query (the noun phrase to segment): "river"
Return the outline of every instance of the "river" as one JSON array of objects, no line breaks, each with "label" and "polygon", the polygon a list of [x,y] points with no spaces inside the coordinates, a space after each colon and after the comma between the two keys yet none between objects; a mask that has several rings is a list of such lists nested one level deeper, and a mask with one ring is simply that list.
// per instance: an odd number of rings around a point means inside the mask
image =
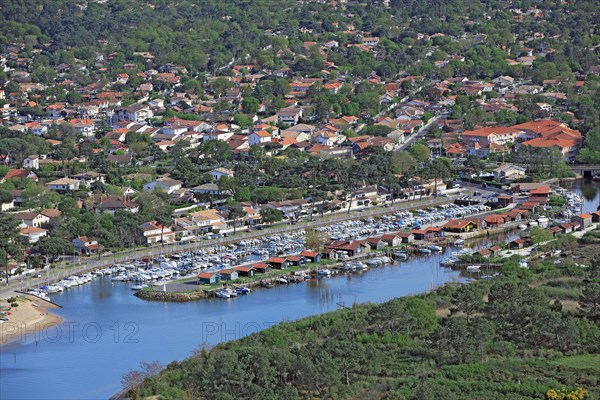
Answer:
[{"label": "river", "polygon": [[[360,274],[349,274],[269,289],[258,289],[249,295],[227,300],[216,299],[185,303],[145,302],[132,295],[130,284],[112,282],[106,277],[52,296],[52,300],[65,307],[55,311],[66,321],[59,326],[43,330],[37,334],[30,333],[20,341],[3,346],[0,352],[0,399],[106,399],[121,389],[120,379],[125,372],[138,368],[141,361],[158,361],[164,364],[187,357],[203,343],[210,345],[239,338],[280,322],[331,311],[358,302],[379,303],[396,297],[424,292],[450,281],[465,281],[458,273],[439,266],[439,261],[451,254],[456,249],[447,249],[441,254],[413,258],[399,264],[376,268]],[[600,185],[593,183],[591,188],[582,182],[574,182],[574,190],[583,194],[586,200],[584,211],[593,211],[597,207],[600,196]]]}]

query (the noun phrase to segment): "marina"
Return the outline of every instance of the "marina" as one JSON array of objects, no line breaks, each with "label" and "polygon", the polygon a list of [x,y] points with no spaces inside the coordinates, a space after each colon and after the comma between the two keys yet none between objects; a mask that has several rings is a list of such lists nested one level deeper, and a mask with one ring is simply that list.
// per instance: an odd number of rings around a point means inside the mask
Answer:
[{"label": "marina", "polygon": [[[404,249],[393,250],[387,255],[381,254],[362,260],[341,260],[337,269],[330,267],[319,269],[318,276],[305,279],[302,284],[291,284],[289,277],[281,277],[278,283],[256,288],[245,287],[224,291],[221,296],[202,301],[178,303],[144,301],[132,295],[145,285],[160,284],[173,277],[174,271],[184,269],[190,257],[207,258],[191,261],[191,277],[198,271],[216,270],[228,260],[218,256],[220,248],[202,255],[185,256],[180,254],[136,264],[119,265],[80,276],[48,282],[46,289],[48,298],[64,307],[53,311],[65,321],[59,325],[25,333],[21,340],[3,345],[0,351],[0,366],[3,383],[0,387],[0,398],[10,398],[16,396],[37,399],[106,398],[119,391],[121,374],[139,367],[139,362],[157,360],[162,363],[187,357],[201,344],[210,345],[239,338],[278,323],[333,310],[360,302],[382,302],[395,297],[423,292],[452,281],[459,282],[488,273],[483,265],[472,264],[469,271],[460,272],[449,268],[461,253],[469,253],[496,243],[498,238],[480,239],[475,246],[472,240],[453,239],[442,246],[442,251],[422,247],[431,253],[411,254]],[[244,260],[254,261],[271,256],[268,243],[282,243],[281,238],[268,239],[260,245],[237,246],[226,251],[231,260],[227,265]],[[598,190],[593,196],[584,197],[583,212],[597,208]],[[365,224],[370,229],[386,229],[374,222]],[[503,241],[511,240],[518,235],[518,231],[503,237]],[[292,246],[297,237],[276,251],[287,252],[285,246]],[[64,373],[66,365],[79,365],[77,369]],[[44,388],[51,385],[53,389],[51,397]],[[150,276],[151,280],[143,280],[142,274]],[[344,230],[338,228],[339,234],[345,234]],[[301,246],[291,250],[301,251]],[[390,229],[394,228],[390,218]],[[36,385],[27,384],[34,380]]]}]

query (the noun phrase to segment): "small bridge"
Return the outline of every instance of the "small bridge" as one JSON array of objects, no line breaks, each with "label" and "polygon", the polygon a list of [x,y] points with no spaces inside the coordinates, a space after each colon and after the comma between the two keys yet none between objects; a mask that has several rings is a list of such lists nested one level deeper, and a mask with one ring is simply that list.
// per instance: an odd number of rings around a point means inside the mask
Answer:
[{"label": "small bridge", "polygon": [[596,175],[600,175],[600,164],[571,164],[570,167],[572,171],[586,178],[591,178]]}]

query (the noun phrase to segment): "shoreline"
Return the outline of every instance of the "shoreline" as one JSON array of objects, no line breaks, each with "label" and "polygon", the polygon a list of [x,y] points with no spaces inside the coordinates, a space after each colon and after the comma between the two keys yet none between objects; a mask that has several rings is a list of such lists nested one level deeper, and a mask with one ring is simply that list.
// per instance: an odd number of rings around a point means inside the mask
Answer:
[{"label": "shoreline", "polygon": [[39,298],[32,299],[24,294],[13,296],[17,299],[18,307],[8,310],[9,304],[5,301],[0,302],[3,310],[11,313],[3,316],[9,319],[9,321],[4,321],[0,326],[0,347],[19,342],[23,344],[28,335],[38,336],[40,332],[51,327],[58,325],[64,321],[63,318],[49,311],[59,307],[51,303]]}]

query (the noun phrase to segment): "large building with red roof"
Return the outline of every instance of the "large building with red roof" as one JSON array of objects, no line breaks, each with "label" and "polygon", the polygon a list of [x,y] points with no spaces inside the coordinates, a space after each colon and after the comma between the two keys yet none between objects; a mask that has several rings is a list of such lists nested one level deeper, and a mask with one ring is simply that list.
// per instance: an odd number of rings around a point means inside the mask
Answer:
[{"label": "large building with red roof", "polygon": [[582,136],[579,131],[569,128],[566,124],[559,121],[545,120],[529,122],[508,127],[488,127],[462,132],[462,141],[467,147],[468,153],[474,155],[481,157],[486,157],[492,152],[501,150],[509,143],[513,143],[519,140],[523,141],[522,145],[540,148],[557,147],[566,161],[571,161],[575,159],[578,150],[582,142]]}]

